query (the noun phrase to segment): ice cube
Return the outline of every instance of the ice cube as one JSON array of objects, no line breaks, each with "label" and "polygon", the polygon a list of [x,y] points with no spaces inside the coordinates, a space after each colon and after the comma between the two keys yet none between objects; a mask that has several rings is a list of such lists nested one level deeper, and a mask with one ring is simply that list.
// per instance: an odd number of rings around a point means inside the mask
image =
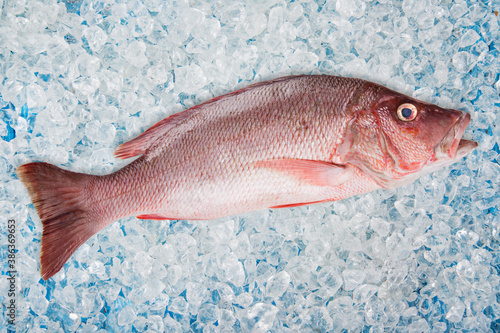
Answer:
[{"label": "ice cube", "polygon": [[286,271],[282,271],[277,274],[272,276],[267,280],[266,291],[266,296],[273,298],[278,298],[282,296],[284,292],[288,289],[291,279],[290,275]]},{"label": "ice cube", "polygon": [[475,30],[471,29],[462,35],[462,36],[460,40],[460,46],[463,47],[467,47],[472,45],[480,39],[480,37],[478,33]]},{"label": "ice cube", "polygon": [[376,296],[372,296],[366,304],[364,311],[365,311],[365,317],[366,321],[369,325],[384,324],[388,320],[388,316],[385,310],[384,302]]},{"label": "ice cube", "polygon": [[330,266],[322,268],[318,275],[317,279],[319,284],[323,286],[328,288],[328,292],[333,295],[339,290],[343,283],[342,277],[338,273],[338,269]]},{"label": "ice cube", "polygon": [[284,22],[284,11],[282,6],[276,6],[269,12],[269,16],[267,30],[268,32],[273,33],[277,32],[283,24]]},{"label": "ice cube", "polygon": [[446,314],[446,319],[450,321],[451,322],[457,323],[461,321],[463,317],[463,315],[465,311],[465,304],[461,301],[459,299],[455,299],[450,302],[450,304],[449,308]]},{"label": "ice cube", "polygon": [[27,301],[29,302],[30,308],[35,314],[39,315],[43,315],[46,311],[49,305],[49,302],[45,296],[46,294],[46,290],[43,286],[39,285],[32,285],[29,289],[27,297]]},{"label": "ice cube", "polygon": [[131,324],[137,317],[134,311],[131,306],[127,306],[122,309],[118,315],[118,325],[123,326],[125,326]]},{"label": "ice cube", "polygon": [[206,85],[207,79],[202,69],[197,65],[193,64],[191,65],[185,66],[174,69],[175,77],[175,88],[174,88],[176,92],[183,92],[191,95]]},{"label": "ice cube", "polygon": [[470,54],[464,51],[460,51],[455,54],[452,59],[452,63],[456,70],[460,73],[464,73],[468,71],[471,65],[471,58]]},{"label": "ice cube", "polygon": [[83,31],[83,35],[86,39],[92,51],[97,52],[99,52],[103,45],[107,42],[108,38],[108,36],[100,27],[96,26],[92,26],[85,28]]},{"label": "ice cube", "polygon": [[336,3],[336,10],[342,15],[349,18],[350,17],[359,18],[364,14],[365,8],[366,6],[364,2],[357,0],[352,1],[346,0],[338,0]]},{"label": "ice cube", "polygon": [[204,303],[201,307],[198,312],[198,317],[197,317],[200,322],[205,324],[214,323],[219,320],[220,316],[220,311],[218,307],[216,305],[208,303]]},{"label": "ice cube", "polygon": [[148,59],[146,56],[146,46],[144,42],[136,40],[129,44],[126,49],[124,55],[125,59],[131,64],[139,68],[141,68],[148,63]]}]

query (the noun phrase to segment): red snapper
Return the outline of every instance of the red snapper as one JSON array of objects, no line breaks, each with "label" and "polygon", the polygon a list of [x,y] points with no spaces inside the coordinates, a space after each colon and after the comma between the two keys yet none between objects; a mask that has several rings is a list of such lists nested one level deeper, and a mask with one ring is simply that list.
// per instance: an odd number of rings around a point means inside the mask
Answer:
[{"label": "red snapper", "polygon": [[164,119],[136,138],[119,146],[114,155],[119,158],[139,157],[123,168],[109,175],[99,176],[70,172],[46,163],[39,162],[22,165],[15,171],[26,187],[43,225],[41,248],[41,274],[45,280],[57,273],[78,247],[101,229],[120,218],[135,216],[141,219],[177,219],[204,220],[268,208],[291,207],[340,199],[382,188],[392,188],[406,184],[425,174],[457,161],[476,147],[476,142],[461,139],[470,119],[469,114],[419,101],[376,84],[358,79],[319,75],[286,77],[255,84],[211,100]]}]

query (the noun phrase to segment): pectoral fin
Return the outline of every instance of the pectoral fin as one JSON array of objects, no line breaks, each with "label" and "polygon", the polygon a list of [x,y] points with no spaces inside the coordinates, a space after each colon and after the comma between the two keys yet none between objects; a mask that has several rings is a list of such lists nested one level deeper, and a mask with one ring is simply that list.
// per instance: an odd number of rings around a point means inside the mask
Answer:
[{"label": "pectoral fin", "polygon": [[288,174],[304,182],[318,186],[338,186],[344,183],[350,179],[352,170],[350,166],[339,165],[327,162],[310,160],[286,159],[278,159],[276,160],[269,160],[257,162],[257,166],[283,172]]}]

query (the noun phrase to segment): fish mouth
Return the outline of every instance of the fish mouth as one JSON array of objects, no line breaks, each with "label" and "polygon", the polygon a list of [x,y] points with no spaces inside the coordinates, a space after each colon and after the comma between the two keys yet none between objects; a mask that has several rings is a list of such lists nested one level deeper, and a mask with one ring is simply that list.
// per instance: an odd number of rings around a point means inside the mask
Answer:
[{"label": "fish mouth", "polygon": [[451,126],[443,138],[437,145],[434,150],[434,159],[422,167],[421,171],[415,172],[405,173],[403,177],[397,181],[393,179],[383,179],[383,177],[378,179],[378,183],[385,188],[394,188],[411,182],[418,178],[422,175],[428,173],[438,170],[445,166],[453,164],[473,150],[478,146],[477,142],[465,139],[461,139],[471,119],[470,114],[462,113],[457,118],[457,119]]},{"label": "fish mouth", "polygon": [[444,159],[454,161],[464,156],[473,150],[478,146],[478,143],[470,140],[462,139],[462,137],[471,119],[470,114],[466,113],[462,113],[448,131],[435,149],[435,155],[437,160]]},{"label": "fish mouth", "polygon": [[[465,139],[461,139],[471,119],[470,114],[455,110],[450,110],[451,112],[447,114],[451,117],[450,126],[440,141],[438,137],[434,144],[434,156],[430,158],[412,170],[400,169],[394,157],[388,152],[387,156],[392,160],[394,167],[394,172],[390,173],[383,170],[374,169],[369,162],[357,159],[350,160],[347,162],[359,168],[379,185],[383,188],[389,189],[398,187],[412,182],[424,174],[430,173],[452,164],[456,162],[476,148],[479,143]],[[383,133],[380,137],[386,147],[387,139]],[[440,131],[441,127],[439,123],[436,131]],[[432,155],[432,145],[428,152]]]}]

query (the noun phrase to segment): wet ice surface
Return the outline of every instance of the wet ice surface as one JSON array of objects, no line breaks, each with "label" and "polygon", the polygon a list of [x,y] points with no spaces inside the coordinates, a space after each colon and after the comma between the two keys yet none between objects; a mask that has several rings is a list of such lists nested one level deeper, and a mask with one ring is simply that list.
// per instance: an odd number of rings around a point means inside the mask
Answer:
[{"label": "wet ice surface", "polygon": [[[309,1],[195,2],[190,8],[187,1],[102,1],[26,1],[3,1],[0,24],[0,172],[1,178],[0,203],[2,215],[17,220],[18,332],[177,331],[213,332],[218,331],[384,331],[439,332],[459,330],[497,331],[500,325],[499,282],[500,269],[498,216],[500,171],[498,160],[500,132],[497,117],[500,107],[498,2],[379,1]],[[372,80],[444,107],[457,107],[473,115],[466,135],[479,142],[479,148],[462,161],[397,190],[380,191],[334,203],[299,208],[263,211],[206,222],[119,220],[85,243],[57,275],[44,283],[39,274],[41,225],[24,188],[13,174],[16,167],[28,161],[47,161],[74,171],[103,174],[122,167],[126,162],[113,159],[112,151],[164,117],[208,99],[258,81],[291,74],[335,74]],[[0,223],[2,248],[6,243],[6,222]],[[7,300],[4,291],[0,296],[4,305]]]}]

